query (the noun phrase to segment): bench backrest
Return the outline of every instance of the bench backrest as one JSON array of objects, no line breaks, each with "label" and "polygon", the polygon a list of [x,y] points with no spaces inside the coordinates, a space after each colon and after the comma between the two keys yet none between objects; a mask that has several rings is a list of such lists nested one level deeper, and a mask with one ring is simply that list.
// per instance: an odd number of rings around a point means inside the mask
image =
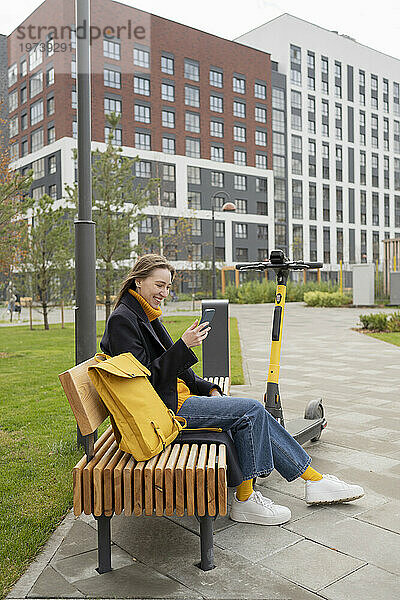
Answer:
[{"label": "bench backrest", "polygon": [[103,422],[107,418],[108,413],[88,375],[87,370],[89,366],[97,363],[94,356],[86,361],[60,374],[59,378],[77,422],[80,432],[84,435],[92,434]]}]

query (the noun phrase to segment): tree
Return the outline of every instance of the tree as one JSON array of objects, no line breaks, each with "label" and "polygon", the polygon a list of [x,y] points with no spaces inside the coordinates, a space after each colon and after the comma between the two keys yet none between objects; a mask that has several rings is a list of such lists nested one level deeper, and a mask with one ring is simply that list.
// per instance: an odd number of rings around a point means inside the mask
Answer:
[{"label": "tree", "polygon": [[[27,175],[22,175],[18,172],[12,172],[10,169],[10,155],[8,145],[2,137],[0,140],[0,273],[9,277],[17,266],[21,259],[21,242],[26,226],[26,222],[23,218],[23,213],[30,201],[27,199],[23,200],[23,193],[28,190],[32,182],[32,174],[31,170]],[[0,121],[3,125],[4,120],[0,118]]]},{"label": "tree", "polygon": [[[105,151],[96,150],[92,154],[92,191],[93,219],[96,223],[97,288],[98,296],[105,304],[107,320],[111,311],[111,303],[115,282],[115,277],[122,262],[130,259],[132,254],[138,248],[132,243],[131,232],[138,227],[144,216],[140,211],[145,207],[156,194],[157,180],[150,180],[146,187],[140,187],[134,184],[136,177],[134,173],[135,165],[139,158],[130,158],[122,156],[122,148],[114,145],[115,131],[120,119],[119,115],[112,113],[106,117],[111,130]],[[66,187],[67,195],[76,202],[78,197],[77,185]]]},{"label": "tree", "polygon": [[70,267],[73,251],[73,237],[71,229],[70,213],[68,209],[64,207],[55,208],[56,200],[46,194],[34,204],[32,211],[32,223],[26,232],[23,245],[25,252],[24,269],[32,278],[32,289],[37,291],[43,316],[44,329],[49,330],[48,317],[49,303],[52,298],[56,297],[57,291],[60,284],[60,280]]}]

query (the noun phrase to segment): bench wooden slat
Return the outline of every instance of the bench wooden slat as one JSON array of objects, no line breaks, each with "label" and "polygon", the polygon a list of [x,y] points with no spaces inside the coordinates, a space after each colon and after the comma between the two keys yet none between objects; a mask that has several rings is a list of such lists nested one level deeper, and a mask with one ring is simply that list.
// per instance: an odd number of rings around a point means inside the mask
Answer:
[{"label": "bench wooden slat", "polygon": [[154,473],[156,465],[159,459],[159,455],[157,455],[152,458],[146,462],[144,469],[144,499],[145,515],[152,515],[154,507]]},{"label": "bench wooden slat", "polygon": [[175,466],[177,462],[179,455],[181,447],[179,444],[175,444],[172,449],[166,465],[164,471],[165,499],[165,514],[168,516],[172,516],[174,512],[175,508],[174,501],[174,492]]},{"label": "bench wooden slat", "polygon": [[131,456],[123,471],[123,480],[124,502],[124,511],[125,515],[129,516],[132,514],[133,506],[133,474],[136,463],[135,459]]},{"label": "bench wooden slat", "polygon": [[176,494],[175,498],[176,504],[176,516],[184,516],[185,506],[185,476],[184,478],[185,468],[186,464],[189,453],[189,444],[183,444],[180,453],[175,470],[175,476]]},{"label": "bench wooden slat", "polygon": [[103,509],[103,480],[104,468],[110,460],[118,450],[118,445],[114,440],[110,447],[106,452],[93,469],[93,503],[94,507],[93,514],[96,516],[101,516]]},{"label": "bench wooden slat", "polygon": [[113,484],[114,506],[114,511],[116,515],[120,515],[124,507],[123,501],[124,497],[123,490],[123,475],[124,469],[131,457],[128,453],[123,453],[122,457],[116,466],[114,470],[113,477]]},{"label": "bench wooden slat", "polygon": [[113,433],[105,441],[98,450],[94,456],[86,466],[83,471],[84,508],[85,514],[92,514],[93,508],[93,470],[94,468],[115,441]]},{"label": "bench wooden slat", "polygon": [[207,511],[210,516],[216,516],[216,488],[215,484],[216,474],[216,463],[217,449],[216,444],[211,444],[209,448],[208,456],[207,469]]},{"label": "bench wooden slat", "polygon": [[83,470],[87,462],[85,454],[74,468],[73,471],[73,504],[74,513],[77,517],[82,513],[83,509]]},{"label": "bench wooden slat", "polygon": [[200,450],[198,459],[196,467],[196,478],[197,500],[197,511],[199,516],[204,516],[206,512],[205,487],[205,477],[207,457],[207,450],[208,448],[206,444],[201,444]]},{"label": "bench wooden slat", "polygon": [[134,479],[134,515],[138,516],[142,515],[144,502],[143,503],[144,493],[144,486],[143,482],[144,476],[143,474],[146,463],[145,461],[141,461],[136,464],[133,475]]},{"label": "bench wooden slat", "polygon": [[113,512],[114,502],[114,470],[116,466],[124,454],[122,450],[118,449],[104,468],[103,473],[103,477],[104,511],[104,516],[112,516]]},{"label": "bench wooden slat", "polygon": [[188,516],[193,516],[195,513],[195,473],[196,465],[198,454],[199,449],[198,444],[192,444],[190,450],[189,457],[186,466],[186,492],[187,512]]},{"label": "bench wooden slat", "polygon": [[164,477],[165,467],[169,457],[171,450],[171,446],[168,446],[162,454],[161,454],[155,468],[154,482],[155,496],[155,510],[157,516],[162,516],[164,512]]},{"label": "bench wooden slat", "polygon": [[226,450],[226,446],[223,444],[219,444],[218,451],[218,511],[221,516],[227,515],[227,469]]}]

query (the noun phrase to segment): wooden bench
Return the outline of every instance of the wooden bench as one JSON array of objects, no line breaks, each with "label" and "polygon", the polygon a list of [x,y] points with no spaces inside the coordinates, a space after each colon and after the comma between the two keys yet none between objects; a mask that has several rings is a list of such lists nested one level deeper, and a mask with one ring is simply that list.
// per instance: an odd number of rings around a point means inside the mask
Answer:
[{"label": "wooden bench", "polygon": [[[96,430],[109,415],[87,373],[88,366],[97,362],[92,358],[58,375],[84,439],[86,453],[73,470],[73,509],[75,515],[92,514],[98,523],[98,573],[104,573],[111,570],[111,519],[114,514],[139,515],[173,516],[195,515],[200,524],[201,557],[200,568],[206,570],[214,569],[213,535],[213,522],[218,514],[222,516],[227,514],[227,463],[226,446],[222,444],[175,443],[167,447],[165,451],[147,461],[138,462],[130,455],[119,449],[110,426],[96,442]],[[225,393],[229,394],[229,378],[207,378],[219,385]]]}]

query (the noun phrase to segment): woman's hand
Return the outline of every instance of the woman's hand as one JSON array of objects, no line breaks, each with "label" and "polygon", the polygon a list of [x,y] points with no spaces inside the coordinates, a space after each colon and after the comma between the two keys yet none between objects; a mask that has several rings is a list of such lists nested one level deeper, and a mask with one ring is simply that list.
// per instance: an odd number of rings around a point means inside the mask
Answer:
[{"label": "woman's hand", "polygon": [[189,348],[201,345],[202,341],[207,337],[208,333],[211,328],[207,326],[209,322],[204,322],[199,327],[197,318],[194,323],[182,334],[181,338],[184,342]]},{"label": "woman's hand", "polygon": [[210,393],[210,396],[222,396],[222,394],[217,390],[219,389],[213,388]]}]

